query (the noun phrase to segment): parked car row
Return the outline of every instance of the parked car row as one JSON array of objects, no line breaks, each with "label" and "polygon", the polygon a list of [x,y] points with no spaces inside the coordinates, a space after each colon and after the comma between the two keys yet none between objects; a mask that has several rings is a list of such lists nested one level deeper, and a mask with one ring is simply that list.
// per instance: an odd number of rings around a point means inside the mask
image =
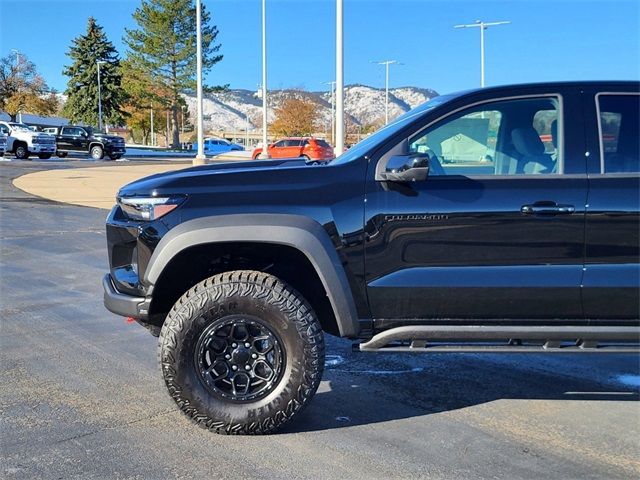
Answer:
[{"label": "parked car row", "polygon": [[55,136],[56,140],[57,150],[56,154],[62,158],[66,157],[69,153],[84,153],[90,155],[93,159],[98,160],[102,159],[105,155],[114,161],[120,158],[126,153],[124,138],[94,130],[90,127],[85,127],[69,125],[67,126],[45,128],[44,131]]},{"label": "parked car row", "polygon": [[50,159],[54,154],[62,158],[66,157],[70,153],[82,153],[90,155],[93,159],[98,160],[102,159],[106,156],[113,160],[121,158],[126,152],[124,139],[118,136],[106,134],[87,127],[68,125],[60,127],[54,127],[46,128],[41,132],[23,123],[0,121],[0,154],[11,153],[19,159],[26,159],[35,154],[41,159]]},{"label": "parked car row", "polygon": [[[267,146],[267,151],[269,158],[303,158],[308,161],[325,161],[334,159],[335,155],[332,147],[324,140],[311,137],[287,137]],[[251,156],[254,160],[259,158],[263,151],[263,148],[256,148]]]},{"label": "parked car row", "polygon": [[[205,154],[213,155],[233,151],[244,151],[244,146],[229,141],[225,139],[220,138],[206,137],[203,142],[204,150]],[[197,143],[192,147],[197,151]]]},{"label": "parked car row", "polygon": [[13,153],[18,159],[25,159],[32,155],[36,155],[42,159],[48,159],[56,152],[56,141],[55,137],[47,133],[35,131],[25,124],[14,122],[0,121],[0,134],[6,137],[6,144],[5,153]]}]

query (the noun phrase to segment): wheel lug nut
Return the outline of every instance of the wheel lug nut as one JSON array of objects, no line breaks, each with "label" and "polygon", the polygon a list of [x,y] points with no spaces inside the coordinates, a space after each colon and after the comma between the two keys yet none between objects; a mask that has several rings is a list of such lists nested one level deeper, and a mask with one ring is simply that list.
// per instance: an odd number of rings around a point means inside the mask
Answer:
[{"label": "wheel lug nut", "polygon": [[231,355],[227,354],[225,356],[226,359],[230,359],[231,357]]},{"label": "wheel lug nut", "polygon": [[246,365],[245,368],[245,370],[249,370],[252,368],[248,365]]},{"label": "wheel lug nut", "polygon": [[237,347],[237,344],[236,343],[232,343],[232,347],[235,348]]},{"label": "wheel lug nut", "polygon": [[248,343],[245,343],[245,347],[248,348],[250,348],[251,344],[250,346],[250,343],[246,342]]},{"label": "wheel lug nut", "polygon": [[252,353],[252,358],[255,359],[259,356],[258,355],[254,353],[253,355]]},{"label": "wheel lug nut", "polygon": [[232,371],[233,369],[234,371],[238,369],[239,368],[235,365],[233,365],[232,367]]}]

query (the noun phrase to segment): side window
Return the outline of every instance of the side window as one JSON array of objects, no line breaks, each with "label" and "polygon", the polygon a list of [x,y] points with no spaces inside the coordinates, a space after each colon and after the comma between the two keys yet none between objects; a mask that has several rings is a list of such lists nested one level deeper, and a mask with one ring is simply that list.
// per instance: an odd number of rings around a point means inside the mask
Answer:
[{"label": "side window", "polygon": [[640,129],[640,95],[636,94],[625,95],[605,94],[599,94],[597,98],[599,113],[599,133],[601,149],[601,173],[633,173],[640,172],[640,140],[638,136]]},{"label": "side window", "polygon": [[559,100],[555,97],[536,98],[499,101],[487,103],[464,110],[439,122],[409,139],[409,153],[430,153],[431,175],[529,175],[561,173],[560,127]]},{"label": "side window", "polygon": [[64,127],[63,129],[62,127],[61,135],[71,135],[71,131],[72,129],[68,127]]},{"label": "side window", "polygon": [[274,145],[274,147],[279,148],[286,146],[286,141],[284,140],[283,140],[276,142]]}]

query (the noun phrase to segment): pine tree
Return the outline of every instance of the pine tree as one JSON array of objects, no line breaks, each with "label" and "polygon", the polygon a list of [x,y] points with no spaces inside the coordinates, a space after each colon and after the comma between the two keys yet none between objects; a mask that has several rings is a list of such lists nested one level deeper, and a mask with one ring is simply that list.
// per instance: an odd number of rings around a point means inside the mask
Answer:
[{"label": "pine tree", "polygon": [[90,16],[88,20],[87,33],[74,39],[67,54],[73,61],[72,65],[64,69],[63,74],[70,77],[65,94],[69,97],[62,112],[74,122],[83,122],[89,125],[98,125],[98,67],[100,71],[100,94],[102,106],[102,116],[103,124],[120,125],[123,121],[123,113],[121,106],[124,100],[124,91],[121,86],[120,61],[116,50],[94,18]]},{"label": "pine tree", "polygon": [[[171,112],[172,146],[179,147],[179,130],[178,115],[182,103],[180,95],[183,91],[195,89],[196,78],[196,12],[194,0],[142,0],[141,6],[134,12],[133,17],[138,25],[138,29],[126,30],[125,42],[129,48],[127,59],[131,66],[151,79],[155,85],[156,98],[154,104],[161,103]],[[216,63],[222,59],[222,55],[218,54],[221,45],[214,43],[218,33],[217,27],[210,25],[210,15],[202,4],[202,36],[203,72],[207,71]]]}]

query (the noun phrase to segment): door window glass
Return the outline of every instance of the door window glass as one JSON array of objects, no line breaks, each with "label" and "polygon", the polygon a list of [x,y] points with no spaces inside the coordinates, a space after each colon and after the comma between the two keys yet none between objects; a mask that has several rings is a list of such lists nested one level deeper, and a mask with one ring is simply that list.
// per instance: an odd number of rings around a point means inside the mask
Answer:
[{"label": "door window glass", "polygon": [[599,124],[599,130],[601,149],[601,173],[634,173],[640,171],[640,140],[637,135],[640,130],[640,95],[616,95],[608,94],[598,96],[598,104],[600,113]]},{"label": "door window glass", "polygon": [[562,162],[559,146],[559,101],[553,97],[497,101],[469,108],[439,122],[409,139],[409,153],[428,153],[430,157],[430,175],[512,175],[521,174],[530,175],[560,173]]}]

